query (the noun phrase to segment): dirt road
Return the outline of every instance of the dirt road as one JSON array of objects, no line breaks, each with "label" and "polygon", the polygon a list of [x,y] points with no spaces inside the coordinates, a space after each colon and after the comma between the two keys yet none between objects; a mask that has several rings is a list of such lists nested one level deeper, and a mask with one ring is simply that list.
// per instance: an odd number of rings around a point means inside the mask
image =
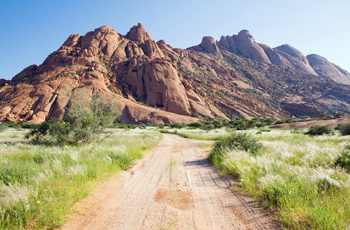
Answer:
[{"label": "dirt road", "polygon": [[68,230],[81,229],[128,229],[132,230],[145,229],[198,229],[202,230],[221,229],[278,229],[272,218],[253,205],[253,199],[247,196],[243,196],[229,187],[231,182],[229,178],[221,177],[206,158],[206,153],[202,153],[196,146],[193,140],[185,139],[176,135],[164,134],[164,138],[157,147],[147,154],[143,160],[130,170],[122,173],[119,178],[114,178],[101,185],[91,197],[82,201],[78,205],[77,210],[63,228]]}]

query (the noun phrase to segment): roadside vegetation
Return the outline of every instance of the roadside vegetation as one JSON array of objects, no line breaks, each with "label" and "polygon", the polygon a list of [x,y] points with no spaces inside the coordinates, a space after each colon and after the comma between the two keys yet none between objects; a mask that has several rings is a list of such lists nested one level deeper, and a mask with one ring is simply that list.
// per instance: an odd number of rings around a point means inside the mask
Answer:
[{"label": "roadside vegetation", "polygon": [[[350,124],[341,124],[334,130],[321,126],[315,126],[307,130],[299,130],[293,125],[297,120],[290,118],[275,120],[268,118],[239,119],[228,121],[217,120],[197,122],[186,124],[179,123],[169,124],[127,124],[113,123],[116,112],[115,105],[97,98],[90,98],[91,103],[83,103],[86,99],[78,97],[70,102],[68,110],[63,118],[44,122],[39,125],[30,123],[15,124],[11,122],[0,124],[0,229],[33,229],[56,228],[63,225],[65,215],[71,212],[75,202],[88,195],[99,181],[106,180],[121,170],[131,167],[134,160],[142,158],[142,152],[150,149],[158,143],[161,138],[161,133],[171,133],[198,140],[215,140],[209,159],[226,175],[237,178],[236,188],[255,197],[259,201],[260,205],[276,212],[279,218],[287,228],[298,229],[344,229],[349,226],[350,212],[348,197],[350,197],[350,136]],[[266,127],[278,123],[290,123],[290,127],[279,130],[273,130]]]},{"label": "roadside vegetation", "polygon": [[146,131],[141,127],[132,131],[110,128],[116,116],[116,109],[115,105],[97,98],[85,98],[78,95],[70,101],[69,107],[63,118],[44,122],[39,125],[27,123],[18,124],[8,123],[0,123],[0,229],[55,229],[64,224],[64,216],[71,212],[75,202],[87,196],[93,189],[98,182],[114,176],[118,171],[129,168],[133,164],[134,160],[142,158],[143,152],[149,150],[158,143],[161,138],[159,132]]},{"label": "roadside vegetation", "polygon": [[[82,145],[62,145],[37,144],[24,140],[25,130],[9,128],[8,130],[0,134],[0,171],[0,229],[19,229],[30,228],[34,229],[55,228],[63,224],[63,217],[72,210],[73,204],[90,193],[98,181],[104,180],[116,174],[119,170],[128,168],[133,164],[134,160],[142,158],[142,152],[150,149],[157,144],[161,137],[158,132],[146,131],[137,129],[132,132],[112,129],[107,129],[109,137],[99,143],[95,142]],[[8,137],[16,134],[15,138]]]},{"label": "roadside vegetation", "polygon": [[[350,193],[350,136],[342,136],[341,133],[317,135],[304,135],[307,132],[293,133],[293,129],[275,130],[258,134],[256,132],[238,131],[217,141],[208,158],[226,175],[231,176],[237,179],[235,187],[241,191],[255,197],[261,206],[275,212],[278,218],[287,229],[348,229],[350,222],[350,205],[349,201]],[[318,127],[307,130],[319,130]]]}]

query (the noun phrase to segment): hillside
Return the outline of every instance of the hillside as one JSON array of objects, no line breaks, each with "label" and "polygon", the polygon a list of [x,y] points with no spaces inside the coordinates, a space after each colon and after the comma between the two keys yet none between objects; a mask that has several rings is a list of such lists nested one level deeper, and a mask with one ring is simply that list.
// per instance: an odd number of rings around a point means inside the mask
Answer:
[{"label": "hillside", "polygon": [[199,119],[224,119],[262,117],[300,116],[305,115],[314,116],[322,112],[350,112],[350,77],[349,73],[318,55],[310,55],[306,57],[298,50],[288,45],[271,48],[266,45],[257,43],[247,30],[243,30],[236,35],[223,37],[216,43],[212,37],[204,37],[201,43],[185,50],[173,48],[162,40],[156,42],[140,23],[130,29],[125,36],[118,33],[108,26],[103,26],[84,35],[72,34],[58,50],[49,55],[40,66],[33,65],[26,68],[9,81],[0,80],[0,121],[27,121],[37,123],[62,116],[68,101],[74,92],[82,91],[89,95],[96,94],[117,100],[120,112],[119,121],[125,123],[156,123],[193,122]]}]

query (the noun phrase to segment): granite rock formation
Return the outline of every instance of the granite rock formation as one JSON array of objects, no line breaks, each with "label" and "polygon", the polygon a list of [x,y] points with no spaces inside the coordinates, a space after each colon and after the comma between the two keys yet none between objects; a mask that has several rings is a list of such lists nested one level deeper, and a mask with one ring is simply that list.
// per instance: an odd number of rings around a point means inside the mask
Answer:
[{"label": "granite rock formation", "polygon": [[123,36],[105,25],[83,35],[72,34],[58,50],[49,55],[41,65],[31,65],[9,80],[0,79],[0,122],[12,121],[17,122],[27,121],[36,123],[60,117],[65,113],[67,104],[74,93],[79,91],[89,95],[98,94],[103,97],[112,98],[118,102],[119,115],[117,120],[124,123],[187,123],[205,119],[218,119],[227,120],[239,117],[249,119],[253,117],[272,117],[309,115],[313,116],[325,111],[335,111],[350,112],[350,80],[349,73],[319,56],[315,55],[304,56],[300,51],[288,45],[271,48],[266,45],[257,43],[247,30],[243,30],[237,35],[222,37],[219,42],[210,37],[204,37],[200,45],[184,49],[173,48],[163,40],[156,42],[140,23]]}]

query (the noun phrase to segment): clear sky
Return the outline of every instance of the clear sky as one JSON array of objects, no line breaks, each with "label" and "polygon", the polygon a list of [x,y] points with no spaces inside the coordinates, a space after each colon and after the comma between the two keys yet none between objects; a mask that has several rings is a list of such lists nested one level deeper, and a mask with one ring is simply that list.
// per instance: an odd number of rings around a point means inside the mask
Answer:
[{"label": "clear sky", "polygon": [[103,25],[108,25],[124,36],[132,26],[140,22],[156,41],[163,39],[174,48],[186,48],[200,43],[203,36],[211,36],[218,41],[222,35],[231,35],[236,34],[243,29],[248,29],[257,42],[273,47],[285,44],[289,44],[298,49],[305,55],[314,53],[322,56],[350,72],[350,0],[217,0],[213,1],[207,0],[166,0],[134,0],[128,1],[108,0],[0,0],[0,78],[10,79],[24,68],[32,64],[41,64],[48,55],[60,47],[70,34],[85,34]]}]

